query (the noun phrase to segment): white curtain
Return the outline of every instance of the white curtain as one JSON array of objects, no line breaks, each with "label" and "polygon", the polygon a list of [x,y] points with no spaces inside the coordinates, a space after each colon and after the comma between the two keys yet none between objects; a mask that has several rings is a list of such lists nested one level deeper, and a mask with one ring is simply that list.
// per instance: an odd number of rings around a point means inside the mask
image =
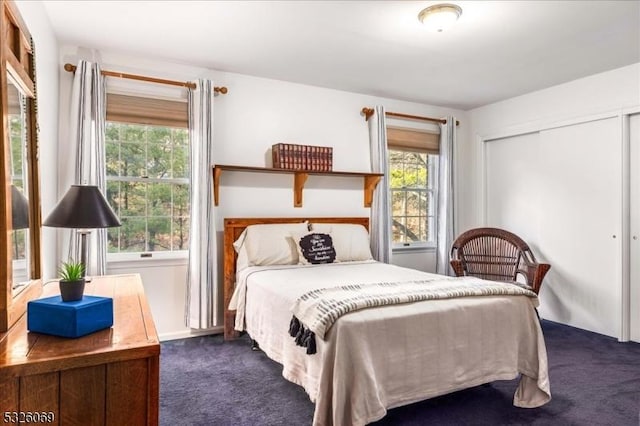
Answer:
[{"label": "white curtain", "polygon": [[455,117],[449,116],[445,125],[441,123],[438,174],[437,219],[437,227],[436,231],[437,239],[436,273],[446,275],[452,275],[452,271],[450,265],[450,252],[454,237],[454,157],[456,134]]},{"label": "white curtain", "polygon": [[373,173],[383,173],[384,175],[378,184],[374,192],[373,201],[370,213],[370,233],[372,254],[375,259],[381,262],[389,263],[391,259],[391,220],[390,193],[388,181],[388,160],[385,112],[383,106],[375,106],[375,113],[368,119],[370,139],[371,169]]},{"label": "white curtain", "polygon": [[190,224],[189,255],[185,317],[186,325],[194,329],[206,329],[221,324],[218,299],[216,236],[212,195],[212,129],[214,92],[212,81],[200,79],[195,89],[189,91],[190,174]]},{"label": "white curtain", "polygon": [[[74,76],[71,100],[69,137],[70,141],[70,148],[67,152],[63,152],[62,170],[59,188],[61,199],[72,184],[95,185],[106,195],[105,134],[106,110],[106,86],[105,79],[101,74],[100,66],[96,63],[80,60]],[[87,242],[89,249],[89,256],[87,260],[87,275],[104,275],[106,271],[107,229],[97,229],[92,231]],[[78,238],[76,230],[71,230],[71,234],[68,240],[63,239],[63,253],[67,253],[68,257],[65,261],[71,259],[80,260]]]}]

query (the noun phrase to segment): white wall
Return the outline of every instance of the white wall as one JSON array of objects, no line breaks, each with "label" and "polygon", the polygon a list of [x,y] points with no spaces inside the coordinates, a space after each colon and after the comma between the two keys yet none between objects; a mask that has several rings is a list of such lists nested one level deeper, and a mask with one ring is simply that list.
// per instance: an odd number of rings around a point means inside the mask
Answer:
[{"label": "white wall", "polygon": [[[41,2],[24,2],[15,2],[34,40],[36,56],[36,81],[38,101],[39,151],[41,191],[41,201],[43,216],[53,208],[58,200],[56,191],[48,183],[56,181],[57,171],[58,118],[59,76],[60,69],[58,65],[59,55],[59,47],[44,7]],[[42,249],[43,274],[45,278],[55,276],[57,267],[56,258],[56,233],[54,229],[43,227],[42,232]]]},{"label": "white wall", "polygon": [[[60,68],[64,62],[76,63],[78,57],[98,57],[104,68],[180,80],[192,80],[198,77],[212,78],[216,85],[228,87],[230,93],[216,97],[214,109],[214,162],[220,164],[258,166],[270,166],[270,145],[281,142],[334,146],[334,171],[370,171],[368,128],[360,109],[382,104],[390,111],[438,117],[454,114],[461,122],[458,139],[466,138],[467,114],[461,111],[238,74],[130,57],[107,52],[88,52],[69,46],[62,48]],[[231,172],[224,172],[221,179],[220,204],[215,210],[220,242],[223,217],[369,216],[369,209],[363,207],[362,179],[310,176],[305,186],[302,208],[293,208],[292,176]],[[190,334],[183,324],[185,260],[161,265],[156,261],[108,265],[108,273],[140,272],[161,338],[176,338]],[[394,254],[394,263],[432,271],[435,263],[434,252],[424,251],[420,253]],[[66,126],[71,75],[65,72],[61,77],[61,154],[66,151]],[[220,267],[219,280],[223,276]]]},{"label": "white wall", "polygon": [[481,198],[482,178],[479,168],[481,163],[479,138],[507,136],[518,134],[525,130],[534,131],[562,121],[632,107],[640,103],[640,63],[628,66],[584,78],[471,110],[469,114],[470,125],[469,137],[461,139],[459,146],[459,195],[458,222],[460,231],[482,224]]},{"label": "white wall", "polygon": [[[625,255],[622,242],[624,226],[625,185],[624,168],[627,153],[621,125],[624,112],[640,107],[640,64],[635,64],[469,111],[472,137],[465,140],[466,146],[460,148],[466,155],[460,166],[466,173],[462,189],[464,207],[458,210],[461,229],[482,225],[496,220],[496,212],[503,216],[500,223],[514,224],[552,267],[541,294],[541,316],[622,338],[625,325],[621,320],[626,302],[620,297],[626,284],[624,278],[628,268],[623,259]],[[577,212],[574,205],[563,208],[554,215],[553,208],[567,203],[581,192],[590,203],[603,182],[613,185],[602,199],[602,214],[596,214],[597,209]],[[580,152],[591,133],[579,137],[579,129],[590,128],[586,123],[598,123],[606,119],[613,124],[590,145],[591,152]],[[495,169],[514,177],[501,191],[493,191],[485,186],[495,173]],[[596,282],[591,289],[586,285],[571,291],[571,287],[581,281],[572,279],[587,271]],[[594,183],[585,174],[598,168],[606,158],[608,166],[606,175]],[[529,198],[521,204],[510,190],[519,185],[530,189]],[[490,149],[491,144],[511,144],[500,148],[499,152],[508,156],[509,165],[493,157],[495,145]],[[550,134],[559,134],[554,143],[544,145]],[[565,194],[549,205],[549,194]],[[504,207],[506,198],[515,203],[512,210]],[[603,151],[599,159],[593,144]],[[589,226],[576,227],[589,218]],[[536,140],[538,130],[545,138]],[[532,170],[528,161],[538,164]],[[599,260],[588,260],[594,253]],[[568,159],[561,164],[557,163],[559,158]],[[556,170],[554,178],[548,170]],[[589,161],[577,161],[586,158],[587,153]],[[522,161],[521,167],[513,161]],[[567,217],[572,210],[572,219]]]}]

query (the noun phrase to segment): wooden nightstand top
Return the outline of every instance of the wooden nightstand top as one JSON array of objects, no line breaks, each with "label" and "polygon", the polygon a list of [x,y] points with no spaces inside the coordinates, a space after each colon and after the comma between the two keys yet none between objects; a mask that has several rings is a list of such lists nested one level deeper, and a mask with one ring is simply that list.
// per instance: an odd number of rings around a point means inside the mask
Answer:
[{"label": "wooden nightstand top", "polygon": [[[79,338],[72,339],[27,332],[26,314],[7,332],[0,334],[0,379],[28,374],[36,374],[73,368],[88,366],[159,355],[160,347],[156,330],[139,275],[94,276],[92,281],[86,284],[85,294],[113,298],[114,310],[114,323],[112,328],[101,330]],[[54,282],[45,286],[41,297],[47,297],[59,294],[58,284]]]}]

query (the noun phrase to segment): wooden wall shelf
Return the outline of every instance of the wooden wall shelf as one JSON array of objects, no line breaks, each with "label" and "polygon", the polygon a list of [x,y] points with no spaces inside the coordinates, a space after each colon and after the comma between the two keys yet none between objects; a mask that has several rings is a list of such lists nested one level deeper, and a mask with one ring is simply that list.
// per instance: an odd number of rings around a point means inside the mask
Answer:
[{"label": "wooden wall shelf", "polygon": [[219,188],[220,178],[223,171],[233,171],[246,172],[267,173],[290,174],[294,175],[293,189],[294,193],[294,207],[302,207],[303,193],[304,185],[309,175],[347,177],[358,177],[363,178],[364,182],[363,188],[364,192],[364,207],[371,207],[374,191],[383,174],[377,173],[344,172],[338,171],[313,171],[258,167],[227,165],[214,165],[213,170],[214,202],[217,207],[219,200]]}]

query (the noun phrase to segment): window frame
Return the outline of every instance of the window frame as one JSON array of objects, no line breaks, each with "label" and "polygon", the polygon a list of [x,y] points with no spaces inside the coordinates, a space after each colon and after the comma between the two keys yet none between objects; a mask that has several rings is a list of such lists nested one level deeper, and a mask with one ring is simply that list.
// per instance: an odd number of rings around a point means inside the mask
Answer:
[{"label": "window frame", "polygon": [[[435,251],[437,245],[436,237],[437,221],[438,181],[439,155],[433,148],[433,142],[427,142],[429,149],[418,149],[415,145],[405,144],[401,140],[398,144],[388,141],[387,147],[387,151],[414,152],[427,155],[427,177],[426,188],[420,188],[420,192],[424,192],[430,194],[432,202],[428,204],[426,216],[427,235],[433,238],[429,241],[398,243],[393,242],[393,233],[391,237],[391,245],[392,253],[415,252]],[[389,178],[389,192],[391,199],[391,207],[390,218],[393,227],[393,210],[392,201],[394,192],[416,191],[416,188],[394,189],[391,186],[391,181]],[[434,132],[418,129],[394,127],[389,127],[397,131],[420,134],[421,133],[428,133],[432,139]],[[432,229],[428,228],[431,221],[433,224]],[[390,171],[390,160],[388,159],[388,166]],[[428,213],[432,210],[432,214]]]},{"label": "window frame", "polygon": [[[107,249],[107,264],[114,264],[132,262],[136,262],[136,264],[147,263],[151,263],[164,260],[183,260],[188,258],[189,248],[188,250],[189,243],[187,241],[187,248],[183,250],[143,251],[129,252],[109,252]],[[114,176],[106,175],[106,183],[115,182],[154,183],[177,185],[186,185],[190,191],[191,180],[189,176],[178,178],[173,177],[169,178],[159,178],[144,176]],[[183,128],[188,132],[188,127],[179,126],[172,124],[138,123],[130,121],[123,121],[111,119],[106,119],[105,126],[112,122],[119,125],[130,125],[145,127],[150,126],[170,128]],[[190,152],[186,157],[188,163],[190,156]],[[190,146],[187,141],[187,149],[190,151]],[[105,146],[108,143],[105,136]],[[115,214],[120,218],[119,212]],[[144,210],[148,209],[147,203]],[[169,218],[173,221],[173,215]],[[145,235],[147,233],[145,224]],[[105,156],[105,166],[107,159]]]}]

